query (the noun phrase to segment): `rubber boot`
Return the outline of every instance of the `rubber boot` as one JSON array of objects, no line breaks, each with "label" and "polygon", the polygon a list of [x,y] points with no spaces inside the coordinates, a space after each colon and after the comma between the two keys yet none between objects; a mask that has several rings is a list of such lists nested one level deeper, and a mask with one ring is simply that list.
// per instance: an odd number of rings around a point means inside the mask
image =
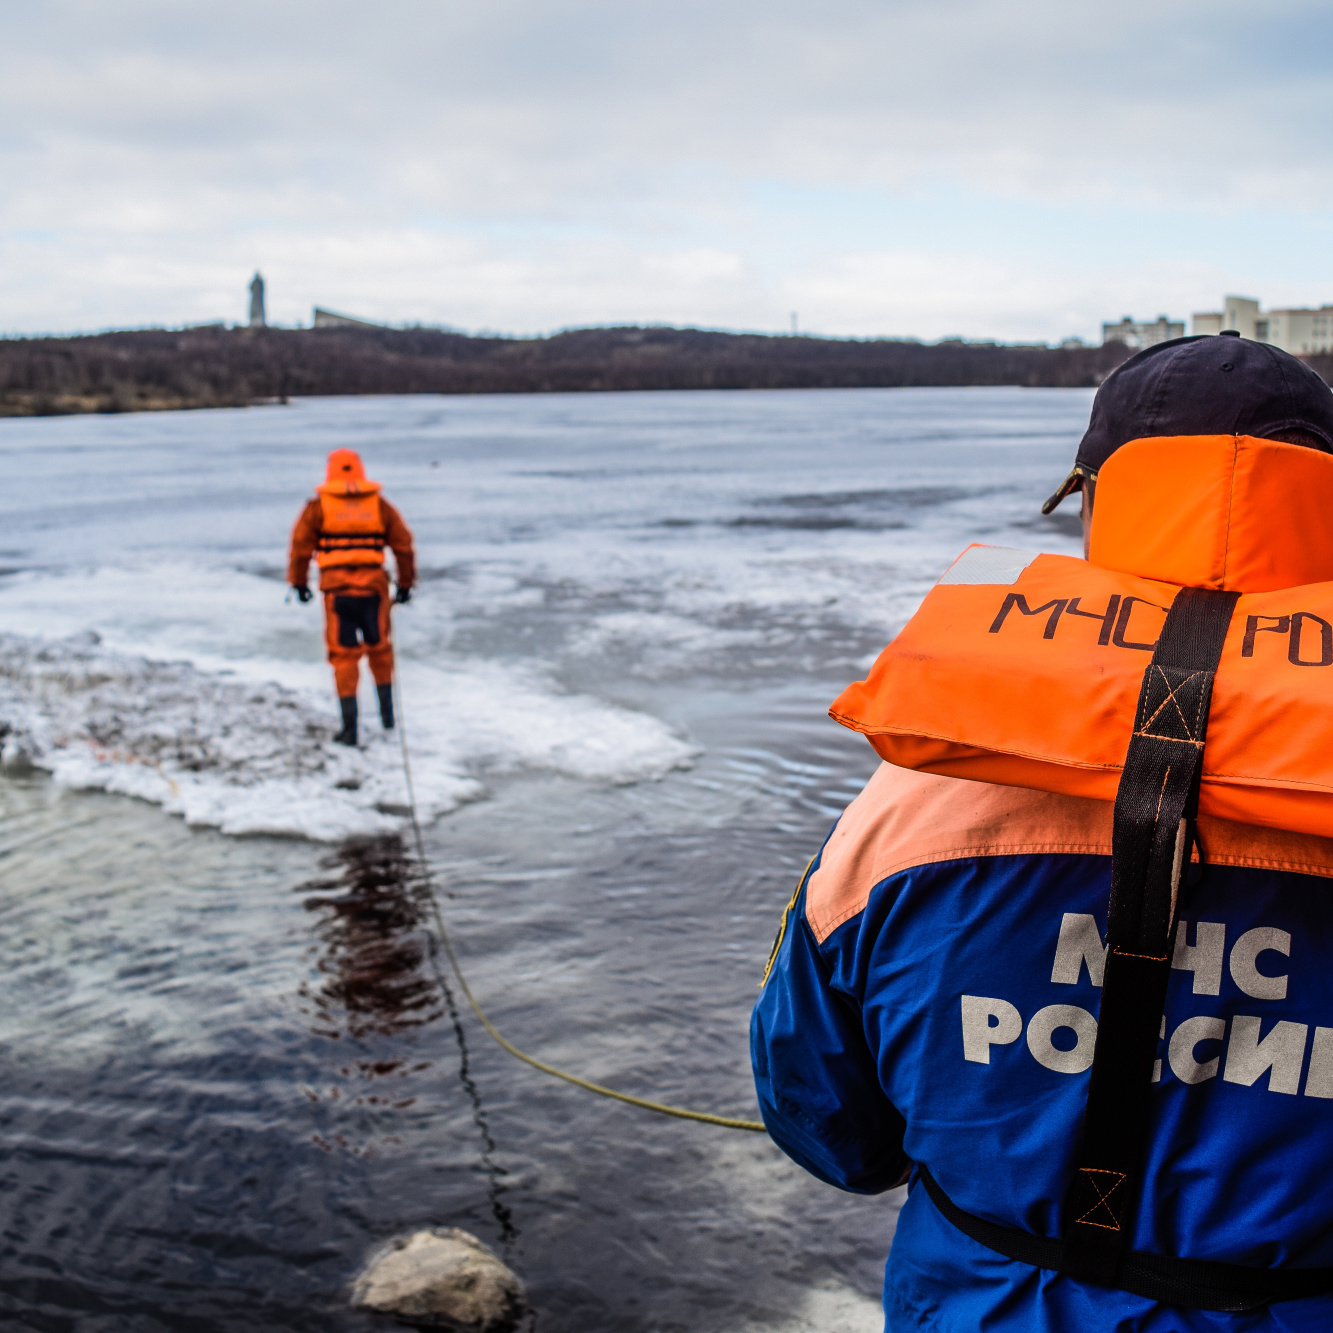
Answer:
[{"label": "rubber boot", "polygon": [[378,684],[376,687],[380,713],[383,729],[388,730],[393,729],[394,723],[393,688],[392,683]]},{"label": "rubber boot", "polygon": [[340,697],[339,702],[342,716],[343,728],[333,739],[337,743],[353,747],[357,745],[358,706],[356,695],[346,697]]}]

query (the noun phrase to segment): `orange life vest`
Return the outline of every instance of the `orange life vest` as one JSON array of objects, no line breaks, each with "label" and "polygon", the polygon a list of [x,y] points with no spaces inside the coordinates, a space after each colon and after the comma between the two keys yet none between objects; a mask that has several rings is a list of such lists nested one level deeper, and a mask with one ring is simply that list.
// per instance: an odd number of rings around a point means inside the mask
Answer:
[{"label": "orange life vest", "polygon": [[1183,585],[1240,592],[1213,685],[1199,803],[1202,814],[1293,831],[1333,837],[1333,458],[1304,447],[1248,437],[1207,436],[1134,441],[1113,453],[1098,477],[1089,561],[973,544],[951,566],[864,680],[848,687],[829,710],[836,720],[865,734],[881,757],[904,768],[1114,801],[1145,672],[1168,608]]},{"label": "orange life vest", "polygon": [[362,481],[358,490],[352,492],[321,485],[319,496],[322,518],[317,550],[321,568],[354,565],[383,565],[386,539],[377,483]]}]

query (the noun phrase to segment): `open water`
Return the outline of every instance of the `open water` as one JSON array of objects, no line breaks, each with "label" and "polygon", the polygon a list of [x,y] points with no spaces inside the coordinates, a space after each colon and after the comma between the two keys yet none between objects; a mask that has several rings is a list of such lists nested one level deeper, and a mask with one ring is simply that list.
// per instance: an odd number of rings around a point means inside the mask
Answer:
[{"label": "open water", "polygon": [[0,782],[0,1320],[50,1331],[372,1330],[392,1323],[346,1309],[348,1287],[367,1253],[390,1235],[432,1223],[472,1229],[525,1276],[541,1333],[878,1329],[880,1280],[900,1197],[846,1197],[804,1176],[762,1136],[669,1120],[589,1096],[514,1062],[434,986],[420,883],[405,840],[405,789],[397,743],[369,719],[362,751],[340,751],[316,605],[284,600],[286,535],[332,447],[354,446],[417,532],[420,592],[396,617],[406,727],[430,853],[465,968],[499,1028],[524,1049],[628,1092],[752,1118],[747,1017],[779,917],[802,867],[874,766],[868,746],[824,717],[832,696],[864,670],[967,540],[1076,553],[1076,518],[1040,519],[1037,505],[1066,472],[1091,402],[1084,391],[977,389],[316,400],[247,411],[0,422],[0,718],[10,759],[29,754],[39,768]]}]

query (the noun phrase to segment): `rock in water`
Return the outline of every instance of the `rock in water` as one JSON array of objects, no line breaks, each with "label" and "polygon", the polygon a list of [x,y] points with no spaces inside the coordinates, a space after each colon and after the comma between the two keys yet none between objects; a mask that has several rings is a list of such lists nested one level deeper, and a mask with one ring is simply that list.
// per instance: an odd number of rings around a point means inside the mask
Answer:
[{"label": "rock in water", "polygon": [[15,742],[9,740],[0,751],[0,771],[10,777],[25,777],[35,771],[30,757],[26,750]]},{"label": "rock in water", "polygon": [[397,1239],[375,1254],[353,1288],[352,1305],[394,1315],[404,1322],[421,1327],[441,1328],[459,1333],[510,1333],[525,1311],[524,1289],[519,1279],[490,1249],[464,1230],[454,1228],[430,1228]]}]

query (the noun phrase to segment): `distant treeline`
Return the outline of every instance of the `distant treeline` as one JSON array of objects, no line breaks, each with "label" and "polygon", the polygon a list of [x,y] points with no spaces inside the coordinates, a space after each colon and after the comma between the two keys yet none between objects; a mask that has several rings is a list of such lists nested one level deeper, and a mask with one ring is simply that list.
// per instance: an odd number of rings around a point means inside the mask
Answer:
[{"label": "distant treeline", "polygon": [[1055,348],[968,342],[921,343],[719,333],[691,329],[622,327],[576,330],[540,338],[475,337],[434,329],[226,329],[220,326],[177,331],[141,330],[65,338],[0,339],[0,415],[35,415],[244,405],[259,401],[318,395],[999,385],[1094,387],[1129,353],[1121,346]]}]

